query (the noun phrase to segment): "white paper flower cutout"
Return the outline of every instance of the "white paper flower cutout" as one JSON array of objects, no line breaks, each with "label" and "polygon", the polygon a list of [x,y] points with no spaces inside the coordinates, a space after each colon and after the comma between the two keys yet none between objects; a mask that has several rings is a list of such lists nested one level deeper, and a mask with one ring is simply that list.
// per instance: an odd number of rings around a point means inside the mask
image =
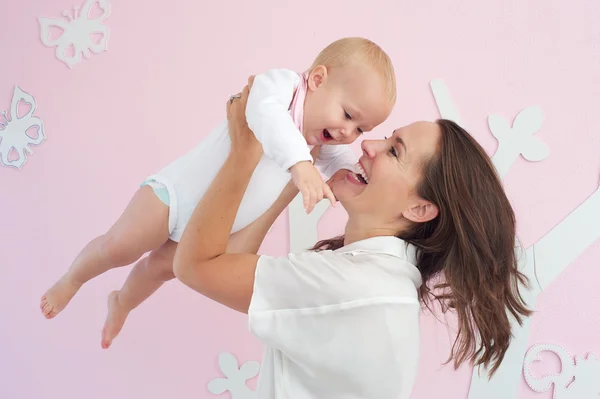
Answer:
[{"label": "white paper flower cutout", "polygon": [[231,399],[255,399],[257,394],[246,385],[247,380],[256,376],[260,370],[260,366],[259,362],[253,361],[244,362],[238,370],[238,362],[233,354],[226,352],[221,352],[218,359],[219,366],[226,378],[216,378],[210,381],[208,385],[209,392],[216,394],[220,394],[226,391],[231,392]]},{"label": "white paper flower cutout", "polygon": [[540,106],[530,106],[521,111],[515,119],[512,128],[506,119],[499,115],[490,115],[488,118],[488,124],[491,131],[498,141],[498,148],[493,158],[494,164],[499,171],[502,177],[521,154],[528,161],[536,162],[543,160],[549,156],[549,148],[538,138],[533,135],[540,130],[543,122],[543,114]]},{"label": "white paper flower cutout", "polygon": [[[597,399],[600,392],[600,360],[592,353],[588,354],[587,358],[576,356],[574,361],[570,353],[565,349],[558,345],[550,344],[538,344],[531,347],[527,353],[524,360],[524,375],[527,383],[535,392],[545,392],[553,386],[553,399]],[[561,364],[561,372],[557,374],[546,375],[540,378],[534,377],[531,371],[531,364],[539,360],[539,354],[543,352],[550,352],[559,357]]]},{"label": "white paper flower cutout", "polygon": [[[79,7],[74,7],[74,13],[72,16],[68,11],[64,11],[63,15],[68,20],[40,17],[38,18],[41,30],[41,40],[44,45],[48,47],[57,47],[56,52],[56,57],[63,62],[70,68],[81,60],[81,55],[89,59],[90,55],[90,50],[96,54],[106,51],[109,31],[108,27],[102,24],[110,14],[110,5],[108,0],[86,0],[80,13],[78,13]],[[102,15],[94,19],[89,18],[90,11],[96,3],[102,11]],[[50,40],[50,27],[55,27],[64,31],[57,39]],[[66,56],[66,51],[72,44],[75,53],[71,56]],[[102,38],[96,43],[92,38],[92,34],[100,34]]]},{"label": "white paper flower cutout", "polygon": [[[0,162],[4,165],[21,169],[27,160],[26,153],[30,155],[34,152],[29,145],[39,145],[46,139],[43,122],[41,119],[33,115],[37,107],[37,103],[34,97],[19,88],[19,86],[15,86],[9,116],[4,110],[2,113],[4,121],[0,120]],[[21,101],[28,103],[31,107],[29,111],[20,118],[18,112],[21,105]],[[9,160],[9,155],[14,148],[19,157],[16,159]],[[37,135],[33,134],[36,127],[37,129]],[[28,130],[32,136],[28,135]]]}]

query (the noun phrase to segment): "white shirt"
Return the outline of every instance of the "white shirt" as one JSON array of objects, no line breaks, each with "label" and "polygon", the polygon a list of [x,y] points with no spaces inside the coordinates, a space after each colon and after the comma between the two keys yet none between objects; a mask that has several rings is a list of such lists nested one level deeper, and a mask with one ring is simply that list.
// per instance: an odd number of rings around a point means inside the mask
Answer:
[{"label": "white shirt", "polygon": [[409,397],[417,372],[419,352],[419,316],[420,308],[417,291],[422,282],[420,274],[416,267],[415,248],[396,237],[382,236],[356,242],[334,251],[308,252],[277,258],[261,256],[257,264],[254,289],[248,313],[250,331],[266,344],[257,393],[257,399],[404,399]]},{"label": "white shirt", "polygon": [[[285,69],[273,69],[256,76],[248,99],[246,113],[248,124],[263,147],[264,155],[255,170],[240,205],[233,227],[232,232],[239,231],[262,215],[274,202],[290,179],[289,167],[301,161],[312,160],[310,149],[301,132],[304,101],[297,97],[304,81],[302,76],[293,71]],[[194,210],[214,179],[230,153],[230,140],[227,121],[224,121],[194,148],[146,179],[163,184],[169,193],[169,236],[171,240],[178,242]],[[351,169],[358,158],[348,145],[322,145],[315,165],[328,179],[339,169]]]}]

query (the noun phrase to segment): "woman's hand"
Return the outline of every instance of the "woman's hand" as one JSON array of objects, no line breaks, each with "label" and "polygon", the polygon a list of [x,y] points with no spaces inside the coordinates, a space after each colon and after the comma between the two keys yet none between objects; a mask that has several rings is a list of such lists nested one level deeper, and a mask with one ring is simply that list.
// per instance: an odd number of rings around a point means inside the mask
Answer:
[{"label": "woman's hand", "polygon": [[250,90],[253,84],[254,76],[250,76],[248,80],[248,84],[238,95],[231,98],[227,103],[226,107],[230,138],[231,138],[231,149],[230,154],[235,156],[236,158],[248,156],[252,159],[259,159],[263,153],[261,144],[256,138],[254,134],[248,127],[245,114],[246,106]]}]

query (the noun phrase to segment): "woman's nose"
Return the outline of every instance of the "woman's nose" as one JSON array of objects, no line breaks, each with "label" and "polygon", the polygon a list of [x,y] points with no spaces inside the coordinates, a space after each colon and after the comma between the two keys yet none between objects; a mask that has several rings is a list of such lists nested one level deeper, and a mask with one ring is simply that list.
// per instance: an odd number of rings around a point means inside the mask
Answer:
[{"label": "woman's nose", "polygon": [[364,154],[368,156],[370,158],[374,158],[377,153],[377,147],[378,149],[377,141],[381,141],[379,140],[363,140],[361,144],[361,150],[362,148]]}]

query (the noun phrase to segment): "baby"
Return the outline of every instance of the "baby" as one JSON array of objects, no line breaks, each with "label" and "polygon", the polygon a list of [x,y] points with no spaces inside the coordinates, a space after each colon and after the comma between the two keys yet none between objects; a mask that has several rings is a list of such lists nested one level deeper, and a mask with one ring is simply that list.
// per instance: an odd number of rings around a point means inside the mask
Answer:
[{"label": "baby", "polygon": [[[302,74],[287,69],[275,69],[256,76],[248,99],[246,111],[248,125],[262,145],[264,154],[253,174],[237,214],[232,234],[252,223],[273,204],[291,178],[303,197],[305,209],[310,213],[317,201],[325,197],[336,200],[321,176],[319,170],[329,179],[338,170],[352,170],[357,158],[348,146],[360,135],[380,124],[389,116],[396,99],[395,74],[391,61],[385,52],[373,42],[360,38],[345,38],[334,42],[321,51],[308,71]],[[228,156],[231,143],[226,120],[193,149],[144,181],[120,217],[107,233],[94,239],[80,252],[67,272],[43,296],[40,304],[44,317],[51,318],[61,312],[84,283],[113,268],[133,263],[146,253],[150,254],[138,261],[121,289],[109,294],[108,315],[102,334],[102,347],[107,348],[122,328],[128,314],[161,286],[163,282],[173,278],[172,263],[176,246],[191,215]],[[314,164],[310,149],[321,146]]]}]

